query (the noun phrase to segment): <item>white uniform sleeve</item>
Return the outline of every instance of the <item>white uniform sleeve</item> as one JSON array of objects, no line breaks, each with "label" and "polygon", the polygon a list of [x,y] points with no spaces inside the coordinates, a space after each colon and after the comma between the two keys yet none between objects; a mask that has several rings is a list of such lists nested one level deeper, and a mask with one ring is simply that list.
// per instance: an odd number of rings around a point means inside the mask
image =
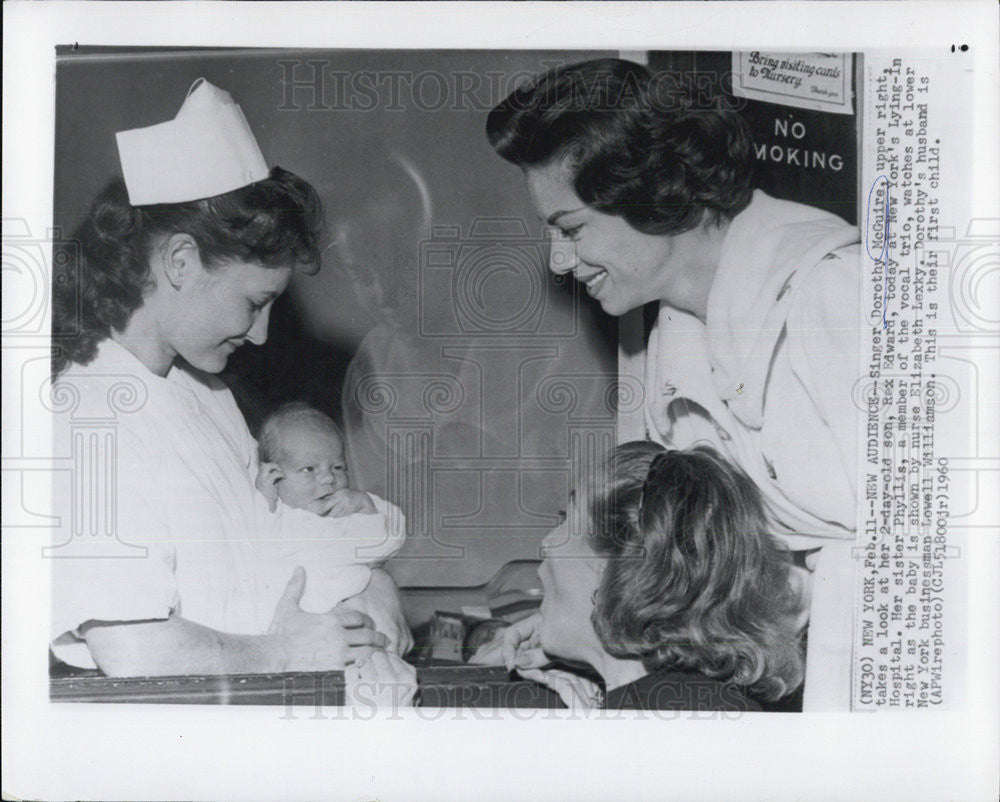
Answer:
[{"label": "white uniform sleeve", "polygon": [[[81,667],[96,667],[77,629],[87,621],[114,621],[123,622],[167,619],[180,603],[175,573],[175,554],[164,512],[156,509],[157,492],[149,486],[157,474],[156,468],[136,444],[123,435],[118,441],[116,494],[109,494],[106,503],[112,505],[113,533],[83,536],[92,544],[70,544],[52,551],[53,604],[50,637],[53,653],[64,662]],[[74,499],[67,493],[54,501],[65,531],[69,531],[69,523],[78,511],[73,509]],[[99,556],[87,556],[92,545]],[[112,536],[122,542],[107,545]]]}]

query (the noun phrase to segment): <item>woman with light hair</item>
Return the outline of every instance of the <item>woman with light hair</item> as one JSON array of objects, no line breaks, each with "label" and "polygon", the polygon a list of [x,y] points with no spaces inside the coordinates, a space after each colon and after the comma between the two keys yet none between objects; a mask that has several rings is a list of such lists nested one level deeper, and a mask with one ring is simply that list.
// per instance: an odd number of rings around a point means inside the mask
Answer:
[{"label": "woman with light hair", "polygon": [[[490,662],[498,647],[506,666],[555,690],[570,708],[710,711],[739,713],[795,707],[779,704],[801,688],[804,671],[803,647],[798,637],[805,600],[784,546],[769,533],[759,491],[744,473],[708,447],[677,451],[643,440],[621,445],[577,482],[569,497],[564,521],[544,538],[545,559],[538,570],[545,592],[539,613],[506,627],[499,641],[483,647],[475,662]],[[358,671],[366,682],[400,682],[389,667],[369,660]],[[599,683],[585,677],[596,672]]]}]

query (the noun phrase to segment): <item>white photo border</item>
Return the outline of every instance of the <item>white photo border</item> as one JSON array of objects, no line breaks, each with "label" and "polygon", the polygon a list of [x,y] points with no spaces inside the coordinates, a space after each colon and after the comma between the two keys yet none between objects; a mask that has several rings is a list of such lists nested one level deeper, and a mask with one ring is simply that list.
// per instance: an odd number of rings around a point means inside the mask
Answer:
[{"label": "white photo border", "polygon": [[[730,723],[691,716],[667,722],[649,716],[623,721],[566,721],[544,716],[479,720],[470,712],[433,718],[410,713],[393,720],[282,719],[283,709],[233,707],[52,705],[48,699],[45,640],[48,616],[48,565],[38,558],[37,534],[3,530],[3,760],[5,797],[41,799],[452,799],[830,798],[995,799],[998,731],[996,539],[978,544],[969,568],[967,709],[961,713],[876,715],[842,714],[748,717]],[[26,218],[33,231],[46,231],[52,223],[55,45],[377,48],[613,48],[622,50],[767,48],[843,52],[927,48],[975,73],[976,104],[962,124],[974,130],[973,216],[997,219],[997,11],[994,3],[531,3],[349,4],[12,2],[4,5],[3,218]],[[17,391],[18,376],[4,370],[4,396]],[[45,419],[34,422],[44,437]]]}]

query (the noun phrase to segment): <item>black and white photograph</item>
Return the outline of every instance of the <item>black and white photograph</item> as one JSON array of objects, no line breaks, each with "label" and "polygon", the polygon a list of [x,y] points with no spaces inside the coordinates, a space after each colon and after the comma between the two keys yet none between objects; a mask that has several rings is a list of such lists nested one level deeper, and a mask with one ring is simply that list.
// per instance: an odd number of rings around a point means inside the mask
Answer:
[{"label": "black and white photograph", "polygon": [[[995,619],[997,390],[1000,216],[976,165],[996,164],[996,141],[973,122],[989,57],[966,44],[844,45],[747,28],[738,38],[590,36],[587,46],[533,33],[525,43],[489,34],[400,42],[357,35],[359,20],[387,20],[377,5],[350,4],[299,19],[346,23],[344,36],[284,35],[157,38],[144,33],[55,39],[47,52],[50,125],[20,122],[16,148],[4,145],[5,172],[41,147],[48,160],[41,214],[4,188],[4,701],[27,676],[39,716],[30,743],[135,727],[130,745],[57,782],[16,770],[10,723],[5,719],[5,768],[31,780],[4,789],[19,798],[445,799],[615,799],[619,786],[647,798],[850,798],[855,795],[982,799],[996,783],[996,640],[977,654],[984,624]],[[786,753],[844,763],[852,726],[864,729],[872,759],[852,777],[744,779],[756,756],[715,777],[710,751]],[[952,766],[904,792],[881,785],[877,747],[908,755],[928,732],[965,734],[971,770],[959,786]],[[559,724],[568,759],[534,786],[545,764],[508,754],[542,755]],[[30,644],[22,649],[28,614],[9,588],[15,560],[31,590]],[[638,765],[681,749],[646,776],[596,757],[605,750]],[[512,31],[519,4],[491,4],[499,30]],[[334,738],[327,768],[293,769]],[[201,770],[171,772],[173,748],[186,754]],[[153,3],[166,25],[197,18]],[[454,27],[469,26],[470,5],[430,4],[455,9]],[[216,748],[229,769],[205,781]],[[671,788],[663,778],[683,765],[697,767]],[[90,778],[97,764],[122,773]]]}]

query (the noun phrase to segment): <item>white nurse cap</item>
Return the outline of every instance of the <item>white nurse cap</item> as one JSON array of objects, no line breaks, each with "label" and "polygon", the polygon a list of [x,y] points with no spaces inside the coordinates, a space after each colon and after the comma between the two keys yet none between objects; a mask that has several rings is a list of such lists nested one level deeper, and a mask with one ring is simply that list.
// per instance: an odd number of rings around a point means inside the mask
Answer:
[{"label": "white nurse cap", "polygon": [[191,201],[215,196],[243,187],[267,177],[269,173],[267,165],[239,105],[235,103],[229,93],[200,78],[193,83],[181,108],[174,119],[157,125],[118,132],[116,136],[121,164],[130,202],[133,206]]}]

